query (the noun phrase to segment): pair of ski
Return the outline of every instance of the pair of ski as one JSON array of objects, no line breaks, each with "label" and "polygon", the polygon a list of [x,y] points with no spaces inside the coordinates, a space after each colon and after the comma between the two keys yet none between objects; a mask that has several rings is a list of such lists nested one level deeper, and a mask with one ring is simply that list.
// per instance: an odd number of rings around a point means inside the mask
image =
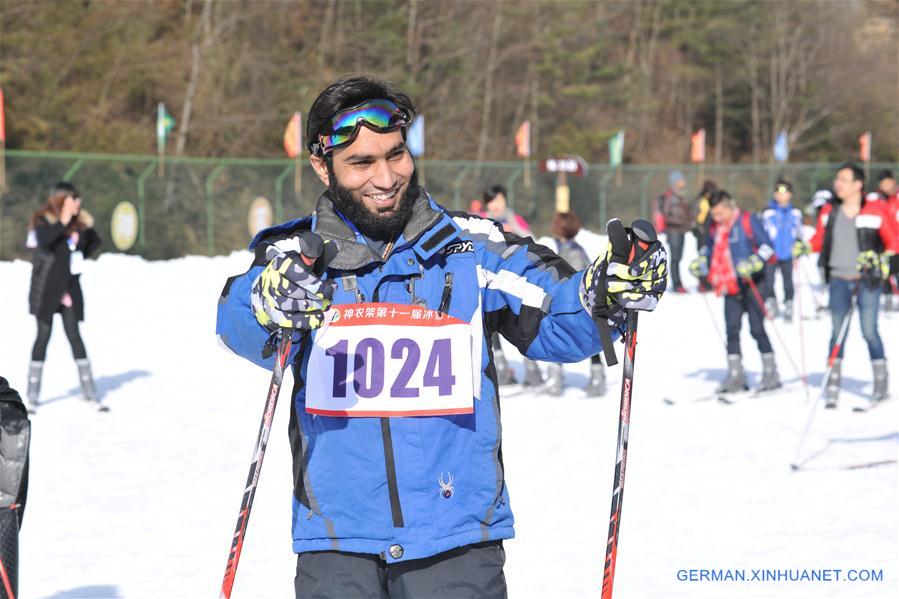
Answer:
[{"label": "pair of ski", "polygon": [[[782,389],[783,388],[761,391],[751,390],[723,393],[717,392],[685,400],[677,400],[667,397],[662,400],[666,405],[683,405],[713,401],[726,405],[734,405],[739,399],[748,399],[766,396]],[[879,400],[867,399],[867,403],[852,406],[851,411],[854,413],[866,413],[883,404],[886,400]],[[838,406],[834,405],[824,405],[828,409],[833,409]]]},{"label": "pair of ski", "polygon": [[885,403],[888,400],[884,399],[879,400],[871,398],[867,398],[867,403],[853,406],[852,408],[852,412],[857,413],[866,413]]},{"label": "pair of ski", "polygon": [[714,401],[721,404],[728,405],[733,405],[738,402],[734,400],[759,397],[769,395],[782,389],[782,388],[767,390],[747,390],[732,392],[717,392],[697,397],[684,400],[677,400],[667,397],[662,400],[666,405],[682,405]]},{"label": "pair of ski", "polygon": [[[102,413],[109,412],[109,407],[99,399],[93,400],[83,398],[79,401],[91,404],[96,407],[96,411]],[[46,403],[28,401],[27,404],[27,411],[29,415],[34,415],[38,413],[38,408],[42,406]]]}]

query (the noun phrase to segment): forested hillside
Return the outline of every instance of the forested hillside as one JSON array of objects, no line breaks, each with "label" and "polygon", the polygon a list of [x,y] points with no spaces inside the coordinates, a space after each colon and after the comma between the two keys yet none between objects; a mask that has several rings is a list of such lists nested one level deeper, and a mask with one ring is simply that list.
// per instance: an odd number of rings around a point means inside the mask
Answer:
[{"label": "forested hillside", "polygon": [[899,57],[899,4],[893,0],[759,1],[634,0],[629,2],[354,0],[331,1],[199,0],[1,0],[0,5],[0,81],[6,96],[7,148],[122,153],[155,153],[156,106],[162,100],[177,122],[169,143],[169,155],[281,157],[283,129],[293,111],[306,111],[318,91],[340,74],[364,72],[395,80],[410,91],[428,122],[427,157],[437,159],[513,160],[513,135],[521,120],[532,120],[534,156],[563,152],[581,154],[591,163],[608,160],[606,140],[621,127],[626,131],[625,162],[683,162],[689,157],[689,133],[702,126],[707,130],[709,162],[769,161],[773,139],[781,129],[789,133],[792,160],[841,160],[856,152],[858,134],[873,130],[873,160],[899,160],[897,61]]}]

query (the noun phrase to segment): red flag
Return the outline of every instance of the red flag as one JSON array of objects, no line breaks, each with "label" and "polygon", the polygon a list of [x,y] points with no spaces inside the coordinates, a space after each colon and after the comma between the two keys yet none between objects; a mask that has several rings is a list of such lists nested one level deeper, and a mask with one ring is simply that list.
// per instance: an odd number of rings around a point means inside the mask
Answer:
[{"label": "red flag", "polygon": [[301,154],[302,148],[302,118],[300,112],[296,112],[291,118],[285,130],[283,141],[285,151],[290,158],[296,158]]},{"label": "red flag", "polygon": [[529,157],[531,153],[530,144],[530,121],[524,121],[519,127],[515,135],[516,153],[518,157],[524,158]]},{"label": "red flag", "polygon": [[868,131],[861,135],[858,139],[860,147],[859,153],[861,162],[870,162],[871,158],[872,132]]},{"label": "red flag", "polygon": [[701,128],[691,136],[691,161],[695,163],[705,162],[705,132],[704,128]]},{"label": "red flag", "polygon": [[4,98],[2,88],[0,88],[0,142],[5,142],[5,109]]}]

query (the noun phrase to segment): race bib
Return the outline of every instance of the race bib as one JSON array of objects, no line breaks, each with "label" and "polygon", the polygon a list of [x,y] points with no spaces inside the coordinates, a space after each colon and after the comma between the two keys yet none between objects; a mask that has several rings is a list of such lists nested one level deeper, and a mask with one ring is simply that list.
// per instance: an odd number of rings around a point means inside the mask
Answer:
[{"label": "race bib", "polygon": [[328,416],[369,417],[423,416],[473,413],[473,373],[471,324],[434,310],[407,305],[380,303],[334,305],[326,316],[326,325],[316,333],[307,368],[306,409],[308,413]]}]

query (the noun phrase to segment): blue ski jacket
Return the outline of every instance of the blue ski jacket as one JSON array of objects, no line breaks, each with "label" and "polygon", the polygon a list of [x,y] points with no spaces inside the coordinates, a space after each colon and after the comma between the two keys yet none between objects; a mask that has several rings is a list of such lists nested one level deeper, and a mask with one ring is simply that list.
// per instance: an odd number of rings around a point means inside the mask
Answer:
[{"label": "blue ski jacket", "polygon": [[500,333],[530,359],[555,362],[577,362],[601,351],[595,324],[580,303],[578,289],[582,276],[551,251],[530,239],[504,232],[495,221],[441,208],[422,189],[415,201],[412,217],[386,260],[379,257],[336,211],[327,192],[321,196],[312,215],[261,231],[250,245],[256,256],[246,273],[229,278],[219,299],[216,330],[227,348],[263,367],[272,368],[274,359],[261,354],[271,334],[255,320],[250,301],[251,286],[265,266],[265,247],[289,242],[300,232],[311,229],[327,241],[336,241],[339,251],[322,276],[337,281],[334,303],[383,302],[438,308],[483,332],[480,347],[480,389],[471,414],[444,416],[386,417],[335,417],[306,413],[305,381],[316,374],[307,371],[311,343],[307,333],[296,345],[291,360],[294,382],[289,434],[293,457],[293,551],[333,550],[377,554],[388,562],[422,558],[468,544],[514,537],[513,520],[502,462],[500,409],[490,337]]},{"label": "blue ski jacket", "polygon": [[772,199],[768,207],[762,214],[765,229],[772,241],[777,260],[784,261],[792,258],[792,249],[795,241],[802,238],[802,213],[790,204],[784,208]]}]

